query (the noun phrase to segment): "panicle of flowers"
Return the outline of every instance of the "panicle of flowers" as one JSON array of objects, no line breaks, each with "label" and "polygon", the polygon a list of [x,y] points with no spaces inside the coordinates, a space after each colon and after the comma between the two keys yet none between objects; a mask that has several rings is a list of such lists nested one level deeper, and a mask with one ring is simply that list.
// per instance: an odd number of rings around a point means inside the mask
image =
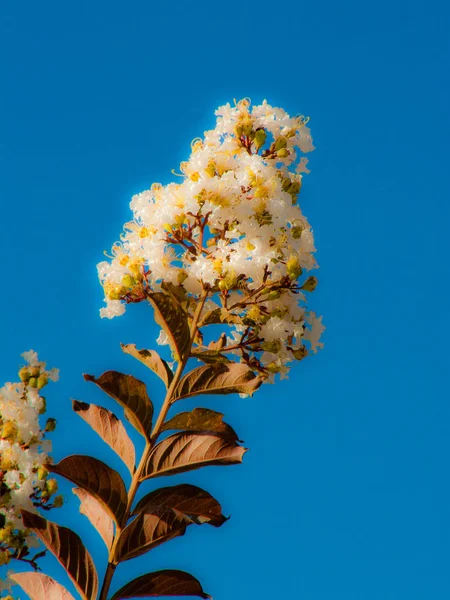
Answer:
[{"label": "panicle of flowers", "polygon": [[[55,496],[57,489],[57,480],[48,477],[44,464],[53,462],[49,454],[51,450],[51,441],[46,439],[46,433],[55,430],[56,420],[52,418],[47,419],[44,428],[40,427],[39,416],[46,412],[46,402],[40,391],[51,381],[56,381],[58,377],[58,369],[47,370],[45,362],[39,362],[37,353],[31,350],[22,355],[27,363],[19,372],[19,382],[5,384],[0,390],[0,566],[9,564],[12,559],[28,562],[35,567],[35,558],[27,559],[29,548],[39,546],[38,540],[23,526],[20,508],[36,512],[36,506],[47,510],[63,505],[63,496]],[[8,589],[8,584],[4,580],[2,589]]]},{"label": "panicle of flowers", "polygon": [[[230,327],[218,348],[222,354],[233,353],[271,381],[275,373],[286,374],[288,363],[305,357],[309,350],[315,352],[321,347],[320,336],[324,328],[319,317],[307,309],[307,295],[315,289],[318,280],[307,273],[317,267],[312,230],[298,203],[304,174],[308,172],[306,154],[314,149],[306,118],[302,116],[291,117],[283,109],[270,106],[266,101],[252,108],[249,99],[244,99],[231,106],[227,104],[217,109],[216,127],[192,142],[189,160],[180,164],[181,179],[165,186],[155,184],[132,199],[133,220],[125,224],[120,241],[114,244],[110,260],[98,264],[98,272],[105,294],[106,307],[101,309],[101,316],[110,318],[123,314],[127,304],[146,300],[152,292],[163,291],[175,297],[191,318],[200,297],[206,293],[208,297],[200,326],[222,323]],[[201,331],[196,340],[198,352],[205,348]],[[167,342],[162,334],[158,343]]]}]

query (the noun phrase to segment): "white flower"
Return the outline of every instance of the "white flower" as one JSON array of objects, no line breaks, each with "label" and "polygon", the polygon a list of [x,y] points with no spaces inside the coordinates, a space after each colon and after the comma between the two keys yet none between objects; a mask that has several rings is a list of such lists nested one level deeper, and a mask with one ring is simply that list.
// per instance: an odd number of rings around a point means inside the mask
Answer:
[{"label": "white flower", "polygon": [[[179,166],[183,179],[167,185],[153,184],[150,189],[134,196],[130,204],[134,218],[125,225],[119,241],[113,246],[110,260],[99,263],[98,274],[104,289],[106,306],[99,311],[102,317],[111,318],[123,314],[127,304],[147,300],[151,292],[167,289],[167,284],[179,287],[192,300],[184,305],[191,318],[198,298],[208,285],[210,301],[221,310],[231,310],[233,318],[221,321],[231,328],[230,339],[236,340],[230,352],[242,356],[236,345],[244,344],[247,353],[252,352],[264,372],[286,373],[286,363],[294,360],[293,348],[300,359],[307,297],[301,292],[303,272],[317,268],[313,232],[299,205],[299,195],[308,161],[304,154],[314,149],[307,119],[288,115],[284,110],[264,102],[252,108],[249,100],[245,99],[232,106],[228,104],[217,108],[215,128],[206,132],[203,139],[193,140],[190,158]],[[305,337],[314,351],[321,346],[318,336],[322,330],[316,324]],[[254,339],[271,344],[272,357],[267,356]],[[161,332],[158,344],[168,344],[167,336]],[[249,329],[247,340],[241,337],[248,325]]]}]

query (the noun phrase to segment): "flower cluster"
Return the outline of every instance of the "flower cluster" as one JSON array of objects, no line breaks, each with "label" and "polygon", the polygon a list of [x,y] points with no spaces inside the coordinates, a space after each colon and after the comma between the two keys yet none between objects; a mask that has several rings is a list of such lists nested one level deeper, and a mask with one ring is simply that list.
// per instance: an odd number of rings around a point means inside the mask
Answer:
[{"label": "flower cluster", "polygon": [[59,372],[55,369],[47,370],[45,363],[39,361],[37,354],[32,350],[22,355],[28,364],[19,370],[20,383],[6,383],[0,390],[0,566],[8,564],[12,559],[31,561],[23,558],[29,554],[28,548],[37,546],[38,542],[23,525],[20,508],[36,512],[35,506],[48,509],[62,505],[62,496],[57,496],[50,500],[57,490],[57,481],[48,477],[44,464],[52,461],[48,454],[51,450],[51,441],[45,439],[46,432],[55,430],[56,419],[48,418],[43,430],[39,423],[39,418],[46,410],[46,400],[41,394],[42,388],[51,380],[57,380]]},{"label": "flower cluster", "polygon": [[[151,292],[163,291],[176,297],[191,318],[200,297],[207,296],[201,326],[213,323],[224,323],[230,326],[229,336],[220,344],[220,353],[233,352],[264,376],[288,372],[287,362],[302,359],[311,349],[314,353],[322,345],[319,339],[323,329],[320,318],[307,310],[306,295],[315,289],[317,279],[304,274],[317,267],[312,230],[299,205],[303,174],[308,172],[306,154],[314,149],[306,119],[302,116],[290,117],[284,110],[270,106],[266,101],[252,108],[249,100],[245,99],[232,106],[228,104],[216,110],[216,127],[192,142],[192,152],[188,161],[180,164],[182,181],[164,186],[157,184],[132,198],[133,220],[125,224],[120,241],[113,246],[111,259],[98,264],[99,277],[105,292],[106,308],[101,309],[101,316],[110,318],[123,314],[126,304],[146,300]],[[203,348],[201,334],[196,340],[199,348]]]}]

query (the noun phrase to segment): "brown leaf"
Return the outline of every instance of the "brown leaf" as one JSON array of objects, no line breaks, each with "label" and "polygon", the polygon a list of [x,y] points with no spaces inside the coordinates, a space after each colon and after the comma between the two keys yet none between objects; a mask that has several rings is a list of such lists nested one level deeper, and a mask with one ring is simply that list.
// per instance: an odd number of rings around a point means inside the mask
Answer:
[{"label": "brown leaf", "polygon": [[153,507],[160,508],[170,508],[182,513],[199,524],[204,523],[208,523],[216,527],[221,526],[227,519],[222,513],[221,506],[209,493],[202,489],[193,485],[187,484],[181,484],[179,485],[160,488],[148,494],[139,501],[132,513],[133,515],[148,511]]},{"label": "brown leaf", "polygon": [[97,384],[100,388],[117,401],[124,407],[126,417],[129,421],[146,439],[150,439],[153,413],[153,406],[147,394],[146,387],[144,383],[130,375],[126,375],[115,371],[106,371],[97,380],[94,376],[85,374],[84,377],[87,381],[92,381]]},{"label": "brown leaf", "polygon": [[189,412],[182,412],[172,418],[162,426],[162,431],[173,430],[186,430],[200,432],[210,432],[218,434],[227,439],[234,441],[240,441],[237,435],[231,426],[223,422],[223,414],[206,408],[196,408]]},{"label": "brown leaf", "polygon": [[67,572],[83,600],[95,600],[98,590],[98,578],[94,563],[89,553],[76,533],[69,529],[47,520],[37,514],[21,509],[24,526],[33,531],[44,544],[54,555]]},{"label": "brown leaf", "polygon": [[132,356],[141,362],[161,378],[167,388],[168,388],[174,376],[172,371],[166,361],[161,358],[156,351],[143,349],[138,350],[134,344],[120,344],[123,352]]},{"label": "brown leaf", "polygon": [[205,351],[195,351],[191,353],[191,356],[208,364],[225,363],[230,363],[231,361],[225,355],[221,354],[219,350],[207,350]]},{"label": "brown leaf", "polygon": [[82,488],[73,488],[72,491],[80,500],[80,513],[86,516],[102,538],[108,549],[111,547],[114,533],[113,521],[109,515],[104,509],[101,503],[97,499]]},{"label": "brown leaf", "polygon": [[19,573],[14,573],[10,575],[10,578],[18,584],[29,597],[32,600],[74,600],[73,596],[61,585],[47,575],[37,572],[23,572]]},{"label": "brown leaf", "polygon": [[149,294],[149,300],[155,311],[155,322],[160,325],[168,336],[170,344],[172,348],[180,358],[184,357],[190,346],[190,332],[187,315],[181,307],[172,297],[165,293],[159,292]]},{"label": "brown leaf", "polygon": [[110,447],[114,450],[127,466],[132,476],[135,469],[135,448],[126,431],[121,421],[110,411],[105,408],[95,405],[90,405],[81,401],[73,400],[72,403],[73,410],[91,426]]},{"label": "brown leaf", "polygon": [[203,317],[199,326],[200,327],[211,324],[218,324],[222,323],[233,324],[242,324],[242,318],[232,313],[226,309],[222,308],[217,308],[210,311],[207,311]]},{"label": "brown leaf", "polygon": [[210,342],[208,346],[211,350],[222,350],[226,345],[227,341],[227,337],[225,333],[222,333],[218,340]]},{"label": "brown leaf", "polygon": [[124,482],[119,474],[109,466],[94,457],[82,455],[73,455],[63,459],[57,464],[46,464],[45,467],[51,472],[61,475],[84,489],[98,500],[110,515],[119,526],[126,510],[127,504],[127,494]]},{"label": "brown leaf", "polygon": [[261,385],[262,381],[261,377],[255,375],[247,365],[239,363],[232,363],[230,364],[217,364],[199,367],[186,374],[181,380],[174,391],[174,401],[182,398],[186,398],[201,394],[222,394],[239,393],[252,394]]},{"label": "brown leaf", "polygon": [[196,596],[208,600],[212,600],[210,596],[204,592],[198,580],[191,575],[185,572],[177,570],[163,570],[157,572],[145,574],[137,578],[126,584],[114,594],[111,600],[126,600],[132,598],[141,598],[167,596]]},{"label": "brown leaf", "polygon": [[141,480],[161,476],[171,475],[200,468],[204,466],[227,465],[241,463],[243,454],[248,450],[233,442],[229,442],[222,437],[209,434],[199,434],[184,432],[172,435],[156,445],[146,460]]},{"label": "brown leaf", "polygon": [[116,546],[114,561],[116,564],[141,555],[153,548],[175,537],[184,535],[187,526],[193,522],[185,516],[171,509],[165,508],[150,508],[148,512],[144,512],[140,514],[121,531],[119,539]]}]

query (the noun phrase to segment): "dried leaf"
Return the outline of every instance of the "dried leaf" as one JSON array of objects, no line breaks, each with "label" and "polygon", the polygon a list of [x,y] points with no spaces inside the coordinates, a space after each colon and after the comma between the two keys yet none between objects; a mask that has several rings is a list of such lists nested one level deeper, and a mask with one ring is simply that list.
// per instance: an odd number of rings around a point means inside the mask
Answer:
[{"label": "dried leaf", "polygon": [[86,516],[102,538],[108,549],[110,548],[113,540],[114,531],[113,522],[110,516],[104,509],[101,503],[93,496],[81,488],[73,488],[72,491],[80,500],[80,513]]},{"label": "dried leaf", "polygon": [[32,600],[74,600],[73,596],[61,585],[47,575],[37,572],[24,572],[20,573],[14,573],[10,575],[10,578],[18,584],[29,597]]},{"label": "dried leaf", "polygon": [[161,326],[167,335],[172,348],[179,357],[184,357],[190,346],[190,332],[187,315],[181,307],[172,297],[165,293],[159,292],[149,294],[149,300],[154,308],[155,312],[155,320],[157,324]]},{"label": "dried leaf", "polygon": [[248,450],[233,442],[229,442],[222,437],[208,434],[199,434],[184,432],[170,436],[156,445],[148,457],[140,480],[161,476],[171,475],[200,468],[204,466],[227,465],[241,463],[243,454]]},{"label": "dried leaf", "polygon": [[187,484],[181,484],[179,485],[160,488],[148,494],[139,501],[132,513],[134,515],[151,510],[152,507],[157,508],[170,508],[182,513],[199,524],[203,523],[207,523],[216,527],[221,526],[227,519],[222,513],[221,506],[209,493],[202,489],[193,485]]},{"label": "dried leaf", "polygon": [[218,364],[199,367],[193,370],[184,376],[176,387],[174,394],[174,401],[182,398],[186,398],[201,394],[222,394],[239,393],[252,394],[261,385],[262,381],[261,377],[255,375],[251,369],[246,365],[241,363],[232,363],[230,364]]},{"label": "dried leaf", "polygon": [[226,439],[234,441],[240,441],[237,435],[231,426],[223,422],[223,414],[206,408],[196,408],[189,412],[182,412],[172,418],[162,426],[162,431],[173,430],[186,430],[200,432],[209,432],[219,434]]},{"label": "dried leaf", "polygon": [[37,514],[21,509],[24,526],[34,532],[43,543],[54,555],[67,572],[83,600],[95,600],[98,592],[98,578],[94,563],[91,556],[76,533],[69,529],[47,520]]},{"label": "dried leaf", "polygon": [[163,570],[157,572],[145,574],[137,578],[126,584],[114,594],[111,600],[126,600],[132,598],[140,598],[170,596],[196,596],[207,600],[212,598],[204,592],[198,580],[191,575],[185,572],[177,570]]},{"label": "dried leaf", "polygon": [[147,394],[146,387],[144,383],[130,375],[126,375],[115,371],[106,371],[97,380],[94,376],[85,374],[84,377],[87,381],[92,381],[97,384],[100,388],[117,401],[124,407],[126,417],[129,421],[146,439],[150,439],[153,414],[153,406]]},{"label": "dried leaf", "polygon": [[73,455],[63,459],[57,464],[46,464],[45,467],[51,472],[61,475],[84,489],[98,500],[107,511],[110,516],[120,525],[126,510],[127,504],[127,494],[124,482],[119,474],[109,466],[94,457],[81,455]]},{"label": "dried leaf", "polygon": [[114,561],[116,564],[139,556],[159,545],[175,537],[184,535],[186,527],[193,522],[182,514],[167,508],[151,508],[148,512],[144,512],[139,515],[121,531],[119,539],[116,546]]},{"label": "dried leaf", "polygon": [[143,349],[138,350],[134,344],[120,344],[123,352],[132,356],[141,362],[161,378],[167,388],[168,388],[173,378],[173,373],[166,361],[162,359],[156,351]]},{"label": "dried leaf", "polygon": [[110,447],[114,450],[127,466],[132,476],[135,469],[135,448],[126,431],[121,421],[110,411],[105,408],[95,405],[90,405],[86,403],[75,400],[72,401],[73,410],[91,426]]}]

